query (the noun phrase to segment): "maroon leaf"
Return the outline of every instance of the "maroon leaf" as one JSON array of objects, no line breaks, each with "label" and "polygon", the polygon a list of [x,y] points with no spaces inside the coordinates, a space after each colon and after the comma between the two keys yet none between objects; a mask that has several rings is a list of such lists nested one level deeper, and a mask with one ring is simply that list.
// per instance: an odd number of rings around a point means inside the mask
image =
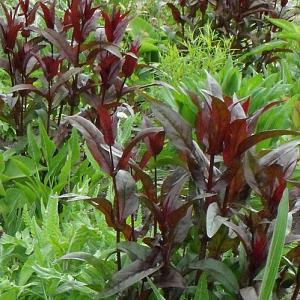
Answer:
[{"label": "maroon leaf", "polygon": [[104,198],[99,198],[99,197],[97,198],[89,199],[89,202],[103,213],[105,217],[107,225],[110,227],[115,227],[114,220],[114,214],[111,202]]},{"label": "maroon leaf", "polygon": [[229,125],[231,117],[230,118],[230,113],[225,103],[221,100],[213,97],[211,103],[205,102],[202,111],[198,115],[196,127],[196,131],[198,139],[204,144],[207,149],[207,153],[211,155],[215,155],[221,153],[223,150],[223,146],[224,140],[226,133],[227,128]]},{"label": "maroon leaf", "polygon": [[115,139],[112,128],[113,122],[112,118],[109,112],[103,105],[99,106],[97,110],[100,124],[104,137],[105,142],[110,146],[114,145],[114,139]]},{"label": "maroon leaf", "polygon": [[180,167],[176,168],[173,173],[165,179],[162,185],[161,190],[160,202],[163,204],[163,208],[166,213],[170,212],[171,211],[176,208],[176,204],[175,199],[178,198],[179,194],[188,178],[188,172],[184,169]]},{"label": "maroon leaf", "polygon": [[119,213],[118,220],[120,224],[124,222],[129,215],[133,214],[138,208],[139,202],[138,203],[138,198],[136,194],[136,184],[133,178],[130,174],[130,173],[124,170],[119,170],[116,175],[115,179],[116,179],[117,198],[119,210]]},{"label": "maroon leaf", "polygon": [[43,18],[45,22],[47,27],[51,29],[54,29],[55,21],[55,8],[56,0],[53,0],[53,1],[48,8],[43,2],[40,2],[40,5],[42,9],[43,13]]},{"label": "maroon leaf", "polygon": [[175,147],[180,151],[186,154],[191,152],[193,147],[192,138],[192,129],[188,123],[180,116],[180,114],[175,111],[165,103],[162,103],[155,99],[143,93],[142,94],[150,104],[153,112],[157,119],[160,121],[164,128],[167,136],[172,142]]},{"label": "maroon leaf", "polygon": [[251,253],[252,246],[251,245],[251,238],[247,232],[241,227],[231,222],[227,221],[224,220],[223,223],[225,225],[229,228],[230,228],[236,233],[243,244],[248,254]]},{"label": "maroon leaf", "polygon": [[151,177],[149,175],[136,165],[132,165],[133,170],[134,168],[135,173],[135,177],[142,182],[144,192],[146,195],[149,201],[154,203],[157,202],[156,195],[156,190]]},{"label": "maroon leaf", "polygon": [[[266,209],[266,216],[271,217],[277,212],[277,208],[282,197],[282,195],[286,186],[285,172],[284,166],[279,165],[277,161],[270,161],[271,164],[263,165],[249,153],[246,154],[244,165],[244,170],[245,178],[250,187],[259,195],[262,197],[263,202]],[[292,162],[288,164],[288,170],[291,164],[295,166],[292,158]]]},{"label": "maroon leaf", "polygon": [[[156,134],[150,135],[149,136],[145,138],[145,142],[148,149],[148,150],[152,156],[156,156],[162,151],[164,143],[165,135],[164,131]],[[152,125],[149,119],[145,117],[143,121],[143,127],[146,128],[152,127]]]},{"label": "maroon leaf", "polygon": [[64,73],[59,75],[55,83],[52,85],[50,93],[52,98],[55,94],[59,87],[60,87],[68,81],[73,76],[74,76],[82,71],[82,68],[72,68],[70,69]]},{"label": "maroon leaf", "polygon": [[36,87],[31,84],[18,84],[13,86],[10,91],[11,93],[16,92],[25,91],[29,91],[34,92],[40,95],[45,96],[44,93],[44,91],[39,88]]},{"label": "maroon leaf", "polygon": [[158,271],[163,265],[159,265],[154,267],[141,260],[137,260],[122,269],[113,276],[111,284],[111,288],[96,295],[100,298],[105,298],[110,297],[117,294],[131,286],[141,281],[148,276]]},{"label": "maroon leaf", "polygon": [[131,156],[132,149],[137,145],[137,143],[149,136],[154,134],[158,134],[163,131],[161,130],[163,129],[156,127],[151,127],[153,128],[148,128],[144,129],[137,134],[131,141],[124,150],[121,158],[117,167],[117,169],[120,169],[127,168],[128,162]]},{"label": "maroon leaf", "polygon": [[174,269],[168,268],[167,270],[162,272],[162,273],[155,281],[156,286],[159,288],[179,288],[184,289],[186,285],[185,283],[185,279],[183,277],[178,271]]},{"label": "maroon leaf", "polygon": [[39,61],[42,68],[47,81],[51,81],[54,77],[58,75],[60,65],[62,61],[62,59],[58,58],[53,58],[50,56],[39,58],[39,56],[35,55],[35,56],[38,60]]},{"label": "maroon leaf", "polygon": [[199,4],[201,13],[205,13],[207,9],[208,5],[208,0],[199,0]]},{"label": "maroon leaf", "polygon": [[35,3],[31,10],[30,11],[27,15],[27,26],[28,26],[34,23],[36,16],[37,11],[39,7],[39,3]]},{"label": "maroon leaf", "polygon": [[77,59],[76,49],[72,48],[67,41],[66,37],[63,33],[59,33],[49,28],[47,28],[43,30],[39,30],[40,34],[57,48],[63,58],[67,58],[70,63],[75,64]]},{"label": "maroon leaf", "polygon": [[223,154],[224,164],[229,165],[236,156],[238,151],[239,145],[248,137],[247,126],[247,120],[245,119],[238,119],[234,121],[228,126],[228,128],[226,132],[225,131],[224,146]]},{"label": "maroon leaf", "polygon": [[129,11],[123,14],[122,15],[119,9],[114,8],[110,17],[106,12],[102,11],[102,17],[104,18],[105,24],[105,30],[106,36],[108,41],[115,44],[119,44],[122,39],[127,26],[129,21],[128,15]]},{"label": "maroon leaf", "polygon": [[130,77],[136,69],[138,57],[137,57],[140,46],[139,42],[134,42],[131,46],[131,47],[128,53],[126,53],[125,58],[125,60],[122,67],[122,71],[125,76],[126,77]]},{"label": "maroon leaf", "polygon": [[65,118],[72,126],[76,128],[81,132],[85,139],[88,147],[95,160],[96,160],[100,167],[102,167],[103,171],[112,176],[111,171],[110,159],[107,152],[100,146],[105,143],[104,138],[102,134],[93,123],[84,118],[80,116],[70,116]]},{"label": "maroon leaf", "polygon": [[2,35],[2,39],[3,49],[5,53],[13,52],[12,51],[15,45],[18,33],[19,33],[23,26],[23,24],[17,21],[13,14],[12,10],[8,11],[7,7],[5,6],[4,2],[0,2],[0,4],[2,7],[4,11],[6,19],[6,24],[1,24],[0,28]]},{"label": "maroon leaf", "polygon": [[181,23],[182,21],[181,15],[179,10],[175,5],[171,3],[167,3],[167,5],[171,10],[173,18],[176,23]]},{"label": "maroon leaf", "polygon": [[299,156],[299,152],[298,147],[300,143],[299,141],[291,141],[280,146],[275,149],[274,149],[262,157],[259,161],[259,165],[263,166],[267,166],[273,164],[278,164],[283,167],[283,170],[285,179],[288,179],[292,174],[296,165]]},{"label": "maroon leaf", "polygon": [[248,131],[250,132],[254,132],[256,125],[257,122],[260,115],[267,111],[273,107],[282,103],[283,101],[279,100],[281,101],[276,101],[269,103],[257,111],[247,120],[248,126]]},{"label": "maroon leaf", "polygon": [[254,271],[259,267],[260,267],[262,263],[263,263],[267,256],[267,239],[266,235],[262,232],[256,232],[254,236],[254,239],[252,247],[251,262],[252,271]]},{"label": "maroon leaf", "polygon": [[243,141],[241,143],[238,148],[237,155],[240,155],[244,153],[244,152],[260,142],[266,139],[283,136],[284,135],[299,135],[299,131],[285,130],[269,130],[271,131],[266,131],[255,134],[247,138]]}]

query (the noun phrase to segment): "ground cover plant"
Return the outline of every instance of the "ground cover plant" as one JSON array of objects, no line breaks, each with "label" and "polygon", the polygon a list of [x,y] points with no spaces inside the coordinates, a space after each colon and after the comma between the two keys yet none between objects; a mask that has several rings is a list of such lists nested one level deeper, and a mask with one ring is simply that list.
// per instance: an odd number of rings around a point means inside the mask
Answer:
[{"label": "ground cover plant", "polygon": [[[264,1],[192,1],[156,2],[135,4],[128,1],[111,4],[87,0],[31,2],[26,0],[1,4],[0,34],[1,42],[1,118],[3,142],[0,146],[0,299],[297,299],[300,290],[299,241],[299,88],[298,39],[293,35],[298,29],[296,21],[279,20],[296,3]],[[170,13],[159,20],[155,14],[158,6]],[[172,35],[171,17],[179,25],[178,32]],[[137,5],[140,16],[126,9]],[[249,36],[244,34],[250,27]]]}]

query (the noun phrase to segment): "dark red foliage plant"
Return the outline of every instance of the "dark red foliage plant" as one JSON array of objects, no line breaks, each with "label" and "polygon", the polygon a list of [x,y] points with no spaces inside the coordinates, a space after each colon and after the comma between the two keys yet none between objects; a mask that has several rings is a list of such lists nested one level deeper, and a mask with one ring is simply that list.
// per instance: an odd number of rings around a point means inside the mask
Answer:
[{"label": "dark red foliage plant", "polygon": [[[201,287],[207,274],[207,287],[212,295],[221,298],[240,299],[246,290],[257,291],[260,273],[265,266],[275,221],[284,192],[292,187],[291,197],[299,194],[299,184],[293,177],[299,154],[299,142],[293,139],[299,132],[287,130],[256,131],[256,125],[261,115],[273,107],[281,105],[281,101],[272,102],[249,116],[249,101],[223,95],[222,90],[216,81],[208,74],[206,88],[197,94],[188,92],[197,114],[194,124],[189,123],[176,111],[167,104],[152,97],[142,91],[145,86],[128,86],[129,79],[137,69],[140,45],[136,40],[129,45],[123,41],[131,16],[115,6],[111,11],[98,6],[91,0],[70,0],[60,19],[54,2],[38,2],[33,5],[28,0],[19,0],[18,5],[10,7],[1,2],[3,14],[0,25],[1,44],[5,56],[0,63],[12,83],[10,93],[1,99],[11,110],[1,112],[1,117],[14,126],[20,136],[24,134],[27,124],[36,118],[37,113],[43,109],[47,131],[50,135],[57,130],[60,141],[66,136],[71,125],[80,131],[90,152],[111,185],[114,197],[107,199],[102,194],[87,201],[103,214],[108,228],[115,232],[115,252],[116,272],[104,291],[91,285],[98,293],[97,298],[114,297],[121,299],[153,299],[153,285],[162,291],[165,299],[193,299],[199,280]],[[168,5],[176,22],[180,24],[183,37],[186,14],[200,11],[204,19],[209,6],[215,4],[216,24],[222,22],[221,28],[236,22],[240,26],[246,18],[273,12],[269,7],[255,1],[206,1],[179,1],[177,7],[173,2]],[[136,110],[134,99],[144,99],[152,113],[141,112],[142,118],[141,126],[133,129],[127,143],[119,143],[120,114]],[[283,280],[291,268],[282,262],[273,294],[280,298],[286,286],[291,289],[296,282],[295,295],[299,289],[299,272],[293,277],[292,284]],[[299,248],[288,253],[290,260],[299,261]],[[42,28],[34,27],[36,16],[43,18]],[[268,148],[260,149],[260,141],[272,140]],[[136,219],[137,213],[143,217],[138,227]],[[300,237],[288,235],[287,243]],[[164,166],[166,152],[171,158]],[[127,94],[133,94],[137,97],[129,100]],[[298,206],[291,204],[292,209],[296,211]],[[284,143],[283,136],[290,141]]]},{"label": "dark red foliage plant", "polygon": [[[104,214],[108,226],[113,228],[116,233],[117,272],[110,281],[109,287],[97,296],[104,298],[117,295],[122,299],[150,299],[152,291],[146,280],[150,278],[157,288],[161,288],[166,299],[179,299],[183,294],[188,296],[187,287],[192,287],[197,283],[203,271],[211,275],[208,286],[212,292],[221,284],[222,294],[240,297],[246,289],[257,290],[256,277],[265,266],[273,228],[271,225],[276,218],[278,207],[284,191],[289,184],[299,156],[298,146],[300,142],[292,140],[275,148],[256,152],[256,145],[265,140],[298,135],[297,131],[283,130],[275,130],[256,132],[256,124],[260,116],[274,106],[281,105],[281,101],[271,102],[252,115],[248,113],[249,99],[243,101],[223,95],[220,85],[208,74],[207,87],[201,94],[188,93],[198,110],[197,118],[193,126],[183,119],[180,114],[166,104],[155,99],[143,92],[138,92],[149,104],[155,117],[164,128],[154,127],[154,120],[144,117],[142,127],[124,148],[116,142],[117,130],[115,119],[117,111],[103,102],[97,109],[98,115],[98,126],[79,116],[67,117],[68,122],[81,131],[92,154],[102,170],[111,178],[114,191],[113,203],[101,197],[88,200]],[[147,171],[152,161],[156,162],[164,148],[171,145],[176,149],[177,155],[173,165],[168,168],[168,175],[162,178],[155,163],[153,178]],[[136,227],[134,215],[143,210],[144,219],[141,227]],[[144,153],[139,154],[138,143],[145,143],[146,149]],[[234,267],[240,256],[244,256],[245,264]],[[222,256],[231,252],[231,262],[224,262]],[[257,206],[252,206],[251,199],[254,195],[259,201]],[[122,258],[126,253],[132,262],[125,264]],[[277,287],[279,294],[281,283],[279,279]],[[225,279],[228,271],[230,280]]]}]

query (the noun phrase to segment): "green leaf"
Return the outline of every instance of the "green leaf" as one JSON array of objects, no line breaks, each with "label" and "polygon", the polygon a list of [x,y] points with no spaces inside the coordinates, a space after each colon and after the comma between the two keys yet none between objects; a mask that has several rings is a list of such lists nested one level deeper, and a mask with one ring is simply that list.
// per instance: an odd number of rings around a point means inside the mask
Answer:
[{"label": "green leaf", "polygon": [[26,284],[32,275],[34,271],[32,268],[35,262],[34,256],[30,256],[27,260],[23,265],[21,271],[19,272],[18,281],[18,285],[20,285],[21,286]]},{"label": "green leaf", "polygon": [[214,279],[222,284],[225,289],[232,293],[237,294],[239,291],[239,285],[237,279],[235,275],[227,265],[221,262],[214,259],[208,258],[209,259],[202,260],[192,264],[190,266],[191,269],[200,269],[206,272],[211,275]]},{"label": "green leaf", "polygon": [[129,22],[129,27],[131,30],[132,36],[137,37],[135,36],[139,36],[142,41],[146,38],[150,38],[156,40],[160,39],[159,38],[159,34],[158,33],[152,25],[144,19],[140,17],[136,17]]},{"label": "green leaf", "polygon": [[154,284],[152,280],[148,277],[147,276],[147,281],[153,291],[154,294],[157,300],[165,300],[165,296],[164,298],[160,293],[158,289]]},{"label": "green leaf", "polygon": [[51,164],[53,155],[55,151],[56,147],[54,143],[52,142],[47,134],[47,133],[41,119],[39,119],[39,129],[41,137],[42,149],[44,157],[47,163],[48,167],[48,169]]},{"label": "green leaf", "polygon": [[91,265],[97,269],[100,273],[102,271],[103,265],[100,259],[97,258],[93,255],[89,253],[83,252],[72,252],[74,253],[69,253],[61,257],[60,260],[76,260],[83,261]]},{"label": "green leaf", "polygon": [[200,300],[198,299],[205,300],[209,300],[209,296],[207,284],[207,275],[204,271],[201,276],[198,282],[198,283],[195,295],[194,300]]},{"label": "green leaf", "polygon": [[284,244],[286,232],[288,218],[289,204],[288,190],[286,189],[283,194],[283,196],[278,209],[278,214],[276,220],[272,238],[269,252],[265,269],[261,287],[259,296],[259,300],[267,300],[271,299],[271,296],[277,275],[282,255]]},{"label": "green leaf", "polygon": [[275,41],[268,42],[261,45],[248,52],[242,56],[242,59],[244,59],[249,56],[262,53],[262,52],[267,51],[272,51],[279,48],[282,49],[286,48],[289,44],[288,42],[280,40],[273,40]]},{"label": "green leaf", "polygon": [[33,134],[31,126],[29,125],[27,128],[28,149],[28,152],[29,154],[36,164],[37,165],[38,165],[42,155],[40,148],[37,143]]},{"label": "green leaf", "polygon": [[279,19],[269,18],[268,19],[271,23],[284,30],[291,32],[297,32],[297,27],[293,24],[294,23],[283,19]]}]

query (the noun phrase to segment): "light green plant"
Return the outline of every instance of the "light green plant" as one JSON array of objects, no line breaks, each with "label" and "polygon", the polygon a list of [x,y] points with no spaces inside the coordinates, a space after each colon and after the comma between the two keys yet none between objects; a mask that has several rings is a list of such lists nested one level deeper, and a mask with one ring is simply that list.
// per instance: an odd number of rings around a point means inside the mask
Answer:
[{"label": "light green plant", "polygon": [[197,35],[195,32],[187,31],[187,39],[178,45],[172,44],[167,45],[167,51],[162,55],[160,69],[162,73],[162,79],[176,86],[180,82],[196,76],[205,70],[214,74],[221,70],[225,64],[228,56],[233,54],[234,52],[230,47],[232,40],[221,37],[212,29],[210,24],[208,22]]}]

